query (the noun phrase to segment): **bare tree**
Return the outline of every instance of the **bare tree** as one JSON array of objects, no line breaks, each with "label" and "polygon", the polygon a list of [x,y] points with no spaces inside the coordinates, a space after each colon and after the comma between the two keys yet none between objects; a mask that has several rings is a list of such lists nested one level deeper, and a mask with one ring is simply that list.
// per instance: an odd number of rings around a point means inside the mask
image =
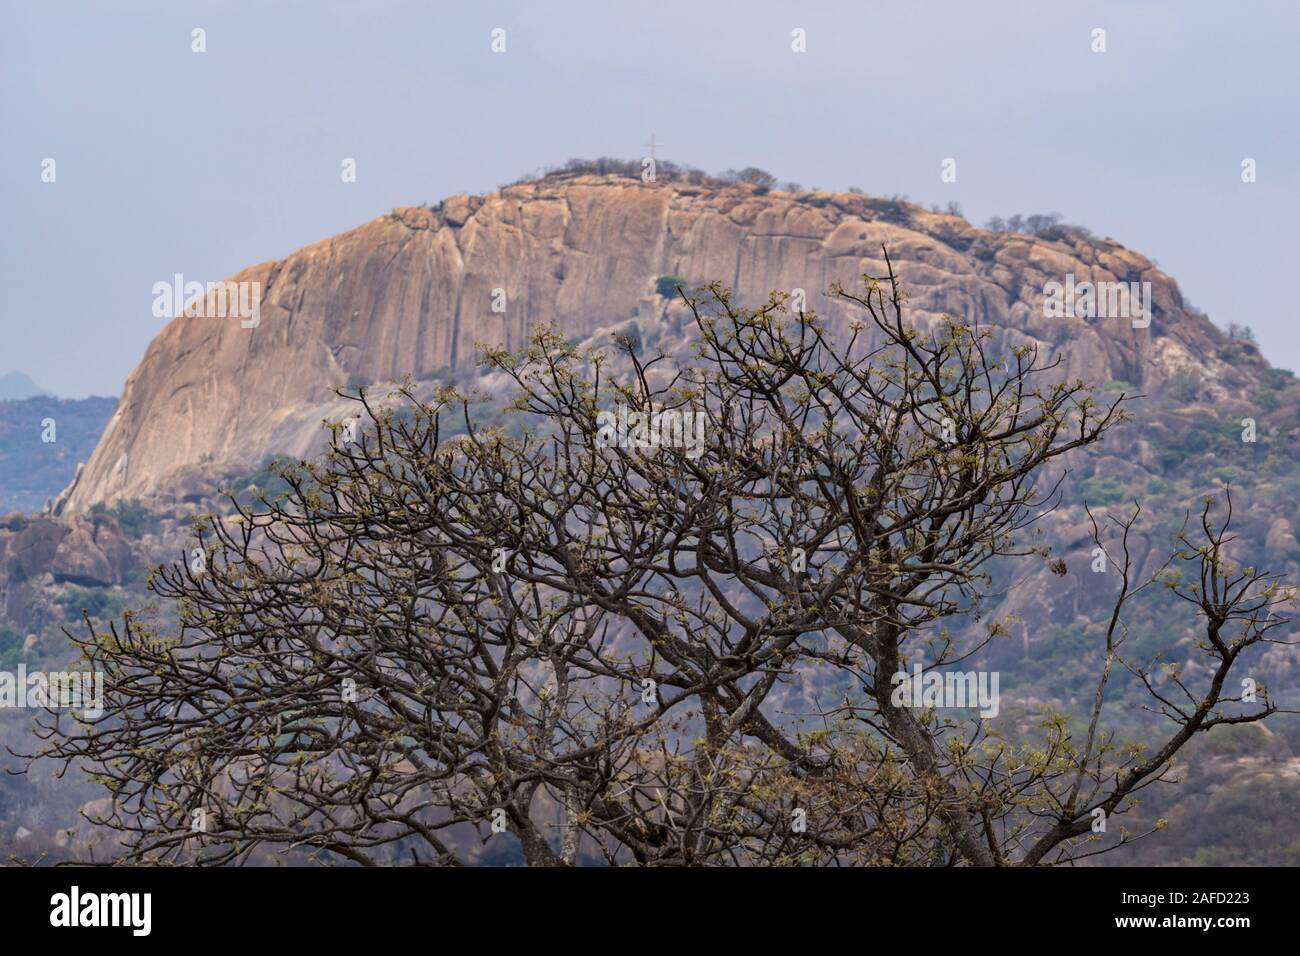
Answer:
[{"label": "bare tree", "polygon": [[[51,712],[44,758],[90,767],[109,792],[128,861],[231,864],[291,850],[362,863],[472,863],[507,829],[529,865],[563,865],[591,859],[659,865],[1057,863],[1097,850],[1085,838],[1096,813],[1122,813],[1196,732],[1273,713],[1227,694],[1229,670],[1282,621],[1273,609],[1290,595],[1264,574],[1226,570],[1221,529],[1204,520],[1205,544],[1176,556],[1199,566],[1202,583],[1184,592],[1200,613],[1215,671],[1209,687],[1178,700],[1123,654],[1122,608],[1137,593],[1126,560],[1090,724],[1081,745],[1064,720],[1050,727],[1045,744],[972,716],[898,701],[895,676],[915,662],[937,669],[972,658],[998,631],[970,626],[991,586],[990,562],[1047,553],[1024,538],[1060,495],[1064,456],[1099,441],[1124,415],[1121,398],[1102,406],[1029,345],[997,350],[990,332],[949,319],[922,327],[904,319],[904,297],[892,269],[857,292],[831,291],[862,316],[839,335],[777,294],[759,309],[742,308],[718,285],[687,299],[698,328],[698,360],[676,366],[625,341],[617,351],[579,350],[554,330],[538,331],[526,352],[488,351],[485,364],[517,393],[508,425],[481,425],[474,396],[402,387],[390,402],[354,395],[364,428],[336,423],[326,456],[281,468],[288,492],[201,522],[202,560],[160,568],[150,585],[176,612],[175,624],[132,613],[118,627],[77,638],[89,662],[107,673],[105,715],[83,724]],[[1105,690],[1115,663],[1133,670],[1179,729],[1147,757],[1123,756],[1101,725]]]}]

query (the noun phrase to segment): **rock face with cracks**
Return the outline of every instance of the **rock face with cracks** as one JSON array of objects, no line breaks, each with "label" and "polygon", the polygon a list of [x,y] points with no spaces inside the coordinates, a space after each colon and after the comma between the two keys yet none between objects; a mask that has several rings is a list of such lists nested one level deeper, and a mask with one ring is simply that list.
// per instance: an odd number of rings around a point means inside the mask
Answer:
[{"label": "rock face with cracks", "polygon": [[[1212,323],[1186,305],[1175,283],[1146,258],[1113,242],[1061,228],[1041,235],[986,232],[956,216],[927,212],[916,205],[853,194],[768,192],[749,185],[646,184],[626,177],[569,175],[513,186],[484,197],[453,196],[434,208],[401,208],[348,232],[240,272],[230,280],[259,284],[260,324],[246,329],[238,318],[176,317],[159,333],[132,374],[97,449],[57,509],[73,515],[100,503],[140,497],[179,500],[206,477],[252,467],[274,452],[302,456],[321,446],[321,419],[341,418],[350,406],[333,394],[336,387],[472,370],[479,344],[521,346],[533,330],[548,323],[579,339],[628,319],[659,322],[672,311],[655,290],[657,278],[675,274],[696,285],[717,280],[735,290],[739,303],[758,304],[773,290],[805,290],[807,305],[837,325],[850,320],[851,310],[824,295],[836,281],[853,290],[864,274],[883,274],[885,246],[910,294],[909,316],[922,324],[945,313],[995,328],[1007,345],[1035,339],[1061,358],[1061,374],[1098,384],[1119,379],[1150,393],[1190,369],[1204,395],[1229,394],[1241,386],[1243,370],[1216,357],[1225,339]],[[1048,318],[1044,314],[1044,285],[1069,275],[1079,282],[1150,282],[1153,317],[1149,328],[1134,328],[1127,319]]]}]

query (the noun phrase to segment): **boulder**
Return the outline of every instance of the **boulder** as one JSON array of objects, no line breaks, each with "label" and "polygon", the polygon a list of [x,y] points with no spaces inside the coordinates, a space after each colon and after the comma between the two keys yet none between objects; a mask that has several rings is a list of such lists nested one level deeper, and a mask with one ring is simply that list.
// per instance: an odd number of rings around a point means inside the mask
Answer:
[{"label": "boulder", "polygon": [[68,532],[61,541],[48,567],[57,582],[68,582],[85,586],[107,586],[124,583],[127,579],[132,565],[132,551],[114,522],[78,518],[68,522]]}]

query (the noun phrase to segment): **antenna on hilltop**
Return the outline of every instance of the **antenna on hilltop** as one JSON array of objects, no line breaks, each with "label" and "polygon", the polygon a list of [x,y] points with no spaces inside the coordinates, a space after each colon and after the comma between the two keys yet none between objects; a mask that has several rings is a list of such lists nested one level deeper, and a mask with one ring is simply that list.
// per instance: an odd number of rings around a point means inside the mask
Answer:
[{"label": "antenna on hilltop", "polygon": [[652,132],[649,142],[642,145],[649,149],[649,157],[652,161],[657,159],[656,152],[657,147],[664,145],[656,140],[655,134]]}]

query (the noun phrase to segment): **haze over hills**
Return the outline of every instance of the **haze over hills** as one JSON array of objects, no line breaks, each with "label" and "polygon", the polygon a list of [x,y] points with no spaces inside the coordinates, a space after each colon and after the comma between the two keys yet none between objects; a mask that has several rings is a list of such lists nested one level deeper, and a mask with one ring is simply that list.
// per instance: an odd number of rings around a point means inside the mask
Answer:
[{"label": "haze over hills", "polygon": [[62,399],[42,394],[20,399],[0,400],[0,513],[39,511],[72,480],[79,465],[85,462],[93,451],[116,404],[115,398],[93,396],[85,399]]},{"label": "haze over hills", "polygon": [[20,400],[47,394],[31,378],[21,371],[11,371],[0,376],[0,401]]}]

